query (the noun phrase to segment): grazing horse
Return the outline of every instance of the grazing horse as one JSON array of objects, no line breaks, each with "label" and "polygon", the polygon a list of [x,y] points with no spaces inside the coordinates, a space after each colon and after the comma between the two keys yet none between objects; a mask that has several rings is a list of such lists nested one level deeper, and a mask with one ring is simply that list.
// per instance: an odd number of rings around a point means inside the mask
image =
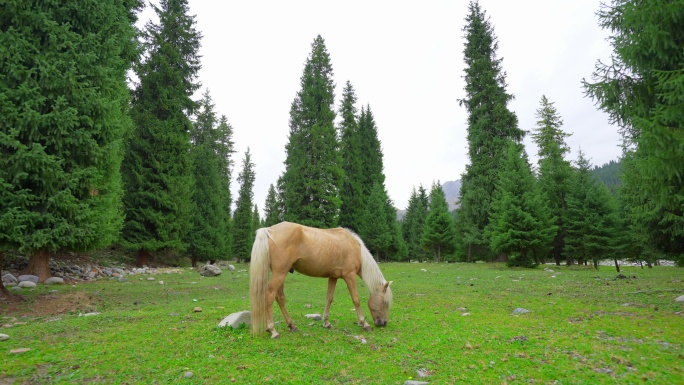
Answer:
[{"label": "grazing horse", "polygon": [[[288,272],[296,271],[307,276],[328,278],[327,302],[323,317],[324,327],[331,328],[328,318],[337,280],[344,279],[349,291],[356,310],[359,325],[367,331],[372,329],[364,318],[357,290],[356,279],[357,274],[363,279],[370,294],[368,305],[376,326],[385,326],[388,320],[389,308],[392,301],[391,282],[386,282],[374,259],[359,237],[351,231],[342,228],[328,229],[320,229],[287,222],[283,222],[271,227],[257,230],[251,254],[250,271],[250,295],[252,330],[253,335],[266,331],[270,332],[272,338],[278,338],[279,334],[275,329],[272,304],[276,300],[291,331],[298,331],[285,307],[284,281]],[[269,283],[269,267],[273,275]]]}]

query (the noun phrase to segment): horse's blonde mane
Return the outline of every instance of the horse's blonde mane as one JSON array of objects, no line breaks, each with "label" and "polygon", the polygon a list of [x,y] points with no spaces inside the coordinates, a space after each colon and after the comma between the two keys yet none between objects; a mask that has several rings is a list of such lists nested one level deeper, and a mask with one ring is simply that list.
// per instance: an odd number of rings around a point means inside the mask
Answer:
[{"label": "horse's blonde mane", "polygon": [[[370,293],[375,294],[386,281],[375,260],[359,236],[349,229],[346,229],[355,239],[359,243],[361,252],[362,270],[361,272],[362,278]],[[388,287],[385,296],[385,302],[391,307],[393,299],[391,289],[392,288]]]}]

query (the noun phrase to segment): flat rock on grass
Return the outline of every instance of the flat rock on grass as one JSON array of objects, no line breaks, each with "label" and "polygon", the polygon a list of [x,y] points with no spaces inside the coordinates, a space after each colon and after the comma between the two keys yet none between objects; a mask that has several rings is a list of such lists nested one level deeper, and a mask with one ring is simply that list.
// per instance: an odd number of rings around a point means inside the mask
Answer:
[{"label": "flat rock on grass", "polygon": [[9,340],[10,336],[6,334],[0,334],[0,341],[4,341]]},{"label": "flat rock on grass", "polygon": [[239,312],[233,313],[226,317],[220,322],[218,326],[221,327],[229,326],[235,329],[239,328],[241,324],[246,324],[247,326],[251,325],[251,315],[250,311],[241,311]]},{"label": "flat rock on grass", "polygon": [[684,302],[684,295],[678,297],[674,300],[677,302]]}]

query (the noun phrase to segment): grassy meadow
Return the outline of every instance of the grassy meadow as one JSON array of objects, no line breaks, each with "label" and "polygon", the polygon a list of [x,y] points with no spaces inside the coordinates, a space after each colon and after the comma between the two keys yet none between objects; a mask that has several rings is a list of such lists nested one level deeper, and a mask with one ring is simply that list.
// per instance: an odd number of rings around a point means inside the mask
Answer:
[{"label": "grassy meadow", "polygon": [[[219,277],[205,278],[188,268],[154,276],[156,281],[148,281],[146,276],[128,276],[128,283],[108,280],[59,287],[42,285],[26,294],[28,301],[13,310],[0,303],[2,332],[11,338],[0,343],[0,384],[258,384],[401,384],[410,379],[437,384],[561,384],[630,383],[684,384],[684,305],[673,300],[684,293],[684,269],[675,267],[623,268],[624,278],[618,278],[614,268],[555,267],[531,269],[510,269],[500,264],[420,264],[390,263],[380,265],[386,278],[393,281],[394,304],[388,326],[367,333],[355,325],[355,313],[344,282],[339,281],[331,313],[332,330],[323,329],[320,321],[309,321],[304,314],[324,312],[327,281],[290,273],[285,285],[288,308],[300,331],[290,334],[283,322],[277,325],[282,338],[272,341],[266,334],[252,338],[249,329],[217,328],[217,324],[228,314],[249,308],[247,265],[238,264],[235,271],[224,271]],[[366,288],[360,288],[365,315],[369,318]],[[531,312],[513,316],[514,308],[525,308]],[[18,355],[9,352],[21,347],[31,349]],[[284,320],[275,304],[276,321]],[[419,379],[418,370],[427,376]]]}]

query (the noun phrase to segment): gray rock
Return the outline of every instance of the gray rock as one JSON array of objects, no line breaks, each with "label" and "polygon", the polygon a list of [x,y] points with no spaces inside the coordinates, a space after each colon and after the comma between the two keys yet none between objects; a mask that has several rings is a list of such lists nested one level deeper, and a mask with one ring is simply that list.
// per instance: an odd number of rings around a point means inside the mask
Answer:
[{"label": "gray rock", "polygon": [[199,269],[199,273],[203,276],[207,277],[211,277],[220,275],[222,271],[221,270],[218,266],[207,264],[208,265],[201,266]]},{"label": "gray rock", "polygon": [[149,277],[148,276],[147,281],[153,281],[156,279],[153,277]]},{"label": "gray rock", "polygon": [[404,382],[404,385],[427,385],[430,383],[428,382],[420,381],[408,380]]},{"label": "gray rock", "polygon": [[17,284],[18,282],[17,278],[12,275],[13,274],[7,273],[2,276],[2,281],[4,284],[8,284],[12,283]]},{"label": "gray rock", "polygon": [[29,281],[37,284],[39,281],[39,277],[34,275],[21,275],[17,278],[20,283],[25,281]]},{"label": "gray rock", "polygon": [[195,375],[191,372],[187,372],[183,375],[185,376],[183,377],[188,379],[193,377]]},{"label": "gray rock", "polygon": [[55,284],[64,284],[64,279],[59,277],[51,277],[44,281],[44,284],[48,285]]},{"label": "gray rock", "polygon": [[0,341],[5,341],[10,339],[9,335],[5,334],[0,334]]},{"label": "gray rock", "polygon": [[35,283],[31,281],[21,281],[18,285],[18,287],[23,288],[34,288],[37,286],[36,283]]},{"label": "gray rock", "polygon": [[307,314],[306,313],[305,318],[318,321],[322,320],[322,318],[321,314]]},{"label": "gray rock", "polygon": [[515,309],[514,309],[512,314],[516,315],[521,314],[529,313],[530,311],[526,309],[522,308],[517,308]]},{"label": "gray rock", "polygon": [[428,377],[429,373],[426,369],[422,368],[418,370],[417,371],[417,377],[420,378]]},{"label": "gray rock", "polygon": [[229,264],[227,267],[227,269],[231,271],[235,270],[235,267],[234,266]]},{"label": "gray rock", "polygon": [[678,297],[674,300],[677,302],[684,302],[684,295]]},{"label": "gray rock", "polygon": [[220,322],[218,326],[221,327],[229,326],[236,329],[242,324],[246,324],[247,326],[251,325],[251,315],[250,311],[242,311],[233,313],[226,317]]}]

